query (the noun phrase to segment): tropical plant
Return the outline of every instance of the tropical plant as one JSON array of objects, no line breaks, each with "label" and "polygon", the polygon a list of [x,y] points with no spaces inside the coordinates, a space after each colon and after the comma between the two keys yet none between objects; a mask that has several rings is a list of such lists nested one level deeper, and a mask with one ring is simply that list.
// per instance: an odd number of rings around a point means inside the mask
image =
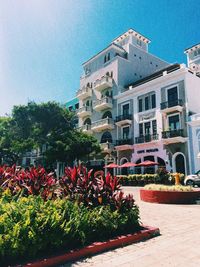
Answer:
[{"label": "tropical plant", "polygon": [[54,254],[64,248],[65,251],[83,246],[91,243],[95,241],[102,241],[120,234],[132,233],[139,229],[139,212],[137,207],[121,210],[118,209],[113,211],[110,206],[98,206],[92,209],[82,204],[75,203],[66,199],[60,199],[44,201],[40,196],[21,197],[17,201],[12,197],[11,192],[7,189],[2,195],[0,202],[0,258],[1,266],[13,264],[17,261],[25,260],[28,258],[33,258],[43,256],[47,253]]}]

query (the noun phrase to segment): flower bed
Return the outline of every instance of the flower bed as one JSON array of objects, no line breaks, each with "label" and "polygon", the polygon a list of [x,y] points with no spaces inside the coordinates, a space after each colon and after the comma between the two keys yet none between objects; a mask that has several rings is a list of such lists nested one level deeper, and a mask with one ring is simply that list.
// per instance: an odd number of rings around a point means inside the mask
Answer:
[{"label": "flower bed", "polygon": [[199,197],[200,199],[200,190],[197,190],[187,186],[173,186],[153,185],[148,185],[143,188],[142,190],[141,188],[140,193],[141,200],[145,201],[146,202],[158,203],[169,204],[189,204],[194,203]]},{"label": "flower bed", "polygon": [[15,165],[11,168],[5,166],[0,169],[0,260],[1,264],[9,264],[17,262],[23,259],[33,258],[55,253],[81,247],[96,241],[106,240],[122,234],[132,233],[141,228],[139,221],[139,211],[135,203],[132,195],[125,196],[120,190],[120,186],[116,177],[109,176],[96,178],[92,176],[92,171],[86,172],[86,169],[82,167],[70,169],[66,168],[64,176],[57,181],[52,174],[48,174],[43,168],[32,168],[29,170],[16,170]]}]

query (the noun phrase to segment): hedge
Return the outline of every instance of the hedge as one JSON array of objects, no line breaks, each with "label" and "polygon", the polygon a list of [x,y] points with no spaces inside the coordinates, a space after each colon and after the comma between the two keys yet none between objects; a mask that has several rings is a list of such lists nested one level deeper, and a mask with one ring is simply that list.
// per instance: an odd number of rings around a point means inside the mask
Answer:
[{"label": "hedge", "polygon": [[[152,174],[132,174],[127,176],[125,175],[118,175],[116,176],[120,179],[120,183],[124,186],[128,185],[133,186],[143,186],[147,184],[164,184],[168,185],[176,183],[175,182],[175,174],[171,173],[170,175],[169,173],[164,175]],[[180,174],[180,181],[182,185],[185,177],[184,174]]]}]

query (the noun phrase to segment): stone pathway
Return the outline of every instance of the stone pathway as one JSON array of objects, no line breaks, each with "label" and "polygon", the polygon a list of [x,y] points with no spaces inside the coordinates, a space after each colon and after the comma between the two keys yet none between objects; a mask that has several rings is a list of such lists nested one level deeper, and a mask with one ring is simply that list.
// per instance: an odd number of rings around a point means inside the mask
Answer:
[{"label": "stone pathway", "polygon": [[66,264],[64,267],[74,266],[73,267],[103,266],[107,267],[108,266],[153,267],[164,267],[168,266],[175,267],[200,267],[200,205],[173,205],[146,203],[139,200],[139,188],[129,187],[124,187],[124,191],[127,193],[133,193],[137,204],[140,209],[141,220],[144,224],[152,226],[159,227],[161,235],[149,240],[110,251],[82,260],[72,264]]}]

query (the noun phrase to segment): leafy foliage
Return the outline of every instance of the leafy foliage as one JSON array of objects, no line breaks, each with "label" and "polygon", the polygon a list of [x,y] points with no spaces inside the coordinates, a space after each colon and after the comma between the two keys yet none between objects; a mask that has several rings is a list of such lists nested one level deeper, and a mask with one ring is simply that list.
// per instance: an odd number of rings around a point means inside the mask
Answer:
[{"label": "leafy foliage", "polygon": [[[16,106],[13,109],[11,118],[4,118],[0,120],[0,151],[7,151],[8,156],[13,154],[16,157],[10,157],[13,163],[26,152],[36,148],[41,148],[41,146],[45,144],[47,146],[47,150],[43,154],[43,164],[48,165],[52,165],[56,160],[70,164],[76,159],[80,159],[84,156],[92,152],[99,152],[100,148],[95,137],[79,132],[73,128],[73,114],[66,110],[65,108],[54,102],[50,102],[38,104],[31,102],[26,105]],[[10,164],[10,163],[4,153],[3,157],[5,162]]]},{"label": "leafy foliage", "polygon": [[82,166],[71,168],[69,167],[65,168],[65,175],[58,180],[54,178],[54,173],[47,173],[43,167],[34,168],[34,167],[23,169],[17,169],[15,165],[11,167],[5,166],[0,167],[0,186],[3,191],[8,189],[15,198],[16,199],[22,196],[36,195],[35,196],[40,195],[45,201],[51,199],[62,198],[66,197],[72,201],[82,203],[86,206],[91,207],[95,207],[105,205],[109,205],[112,210],[117,210],[122,211],[130,209],[134,206],[134,200],[132,195],[124,196],[124,193],[120,191],[119,179],[116,177],[112,177],[109,172],[106,177],[101,176],[97,177],[92,176],[92,170],[87,172],[86,168]]},{"label": "leafy foliage", "polygon": [[[124,175],[118,175],[117,177],[119,178],[122,185],[143,186],[149,184],[155,183],[156,184],[164,184],[168,185],[176,183],[175,182],[175,177],[173,173],[166,173],[161,172],[161,174],[157,173],[155,174],[140,174]],[[182,183],[183,185],[184,178],[184,174],[180,174],[181,185]]]},{"label": "leafy foliage", "polygon": [[54,178],[53,173],[48,173],[42,168],[17,169],[15,165],[11,167],[5,166],[0,167],[0,260],[1,264],[22,259],[26,257],[34,257],[44,253],[55,253],[56,250],[76,248],[95,241],[105,240],[116,235],[133,232],[139,229],[139,211],[135,203],[132,195],[125,196],[120,189],[119,179],[113,177],[109,174],[105,177],[100,176],[94,177],[91,169],[88,173],[85,167],[81,166],[73,168],[66,168],[64,176],[58,180]]},{"label": "leafy foliage", "polygon": [[54,202],[49,200],[45,202],[41,197],[30,196],[26,198],[22,197],[16,201],[11,196],[10,192],[7,189],[3,194],[0,200],[0,261],[2,265],[17,260],[43,255],[46,253],[54,253],[58,250],[65,248],[65,250],[80,247],[91,242],[104,240],[119,234],[123,234],[136,231],[139,227],[138,216],[138,209],[135,207],[121,213],[117,210],[113,212],[109,206],[100,206],[90,209],[82,204],[78,204],[65,199],[56,199]]},{"label": "leafy foliage", "polygon": [[185,192],[190,192],[195,190],[190,186],[186,186],[178,185],[169,186],[158,184],[157,185],[153,184],[148,184],[150,185],[146,185],[144,188],[148,190],[152,190],[167,191]]}]

